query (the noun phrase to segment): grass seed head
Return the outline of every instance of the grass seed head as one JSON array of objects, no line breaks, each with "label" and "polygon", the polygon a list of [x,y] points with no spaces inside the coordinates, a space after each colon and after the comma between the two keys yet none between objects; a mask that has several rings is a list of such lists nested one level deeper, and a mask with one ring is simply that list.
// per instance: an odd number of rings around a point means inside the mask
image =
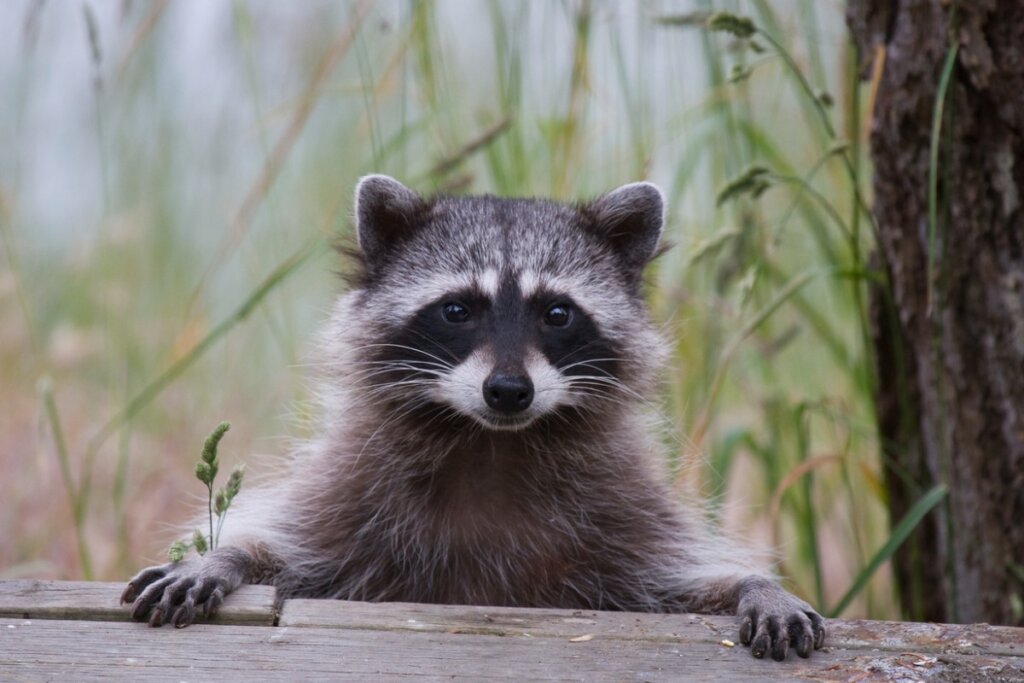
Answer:
[{"label": "grass seed head", "polygon": [[200,555],[204,555],[208,549],[208,542],[206,537],[198,528],[193,531],[192,545]]},{"label": "grass seed head", "polygon": [[709,30],[716,31],[724,31],[732,34],[742,39],[750,38],[757,30],[756,26],[749,18],[726,12],[716,12],[709,17],[706,25]]},{"label": "grass seed head", "polygon": [[202,460],[207,463],[213,464],[217,456],[217,449],[220,441],[224,435],[230,428],[230,422],[221,422],[211,433],[206,440],[202,452]]},{"label": "grass seed head", "polygon": [[721,206],[732,199],[746,193],[756,198],[769,188],[771,184],[769,179],[771,172],[768,168],[758,165],[752,165],[738,176],[729,182],[719,191],[716,201],[716,206]]},{"label": "grass seed head", "polygon": [[188,549],[188,545],[182,541],[179,540],[172,543],[168,551],[168,557],[170,561],[175,563],[181,561],[184,557]]},{"label": "grass seed head", "polygon": [[202,461],[196,462],[195,471],[195,475],[197,479],[208,486],[211,486],[217,473],[217,462],[210,463]]},{"label": "grass seed head", "polygon": [[230,475],[227,483],[225,487],[225,492],[229,501],[237,495],[240,489],[244,477],[245,469],[244,464],[239,464],[234,467]]}]

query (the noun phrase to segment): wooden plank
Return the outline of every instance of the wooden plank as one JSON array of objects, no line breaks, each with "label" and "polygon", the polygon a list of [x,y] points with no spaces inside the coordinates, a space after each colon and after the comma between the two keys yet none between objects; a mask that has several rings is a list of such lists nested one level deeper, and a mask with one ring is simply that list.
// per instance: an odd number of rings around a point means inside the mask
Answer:
[{"label": "wooden plank", "polygon": [[[390,603],[371,603],[321,600],[287,600],[282,607],[279,624],[285,626],[401,631],[461,632],[505,636],[519,635],[565,637],[592,634],[607,638],[669,642],[720,642],[724,639],[738,641],[735,618],[685,614],[657,614]],[[981,624],[957,625],[855,620],[828,620],[828,645],[845,649],[873,649],[897,652],[949,653],[1024,656],[1024,629]]]},{"label": "wooden plank", "polygon": [[122,585],[66,582],[0,581],[0,614],[16,617],[0,620],[0,680],[106,680],[116,677],[162,680],[277,680],[314,679],[521,680],[766,680],[995,680],[1024,682],[1024,628],[858,621],[830,621],[828,647],[804,661],[791,654],[786,663],[752,659],[747,649],[722,643],[737,640],[733,618],[683,614],[678,615],[311,600],[285,601],[279,627],[267,626],[273,622],[273,589],[246,586],[227,601],[220,625],[202,624],[181,630],[126,623],[129,609],[117,604]]},{"label": "wooden plank", "polygon": [[[125,583],[43,581],[39,580],[16,580],[12,581],[0,581],[0,616],[28,619],[60,619],[100,621],[129,621],[131,608],[119,603]],[[273,625],[275,620],[275,588],[267,586],[244,586],[227,597],[213,622],[227,624]]]},{"label": "wooden plank", "polygon": [[285,681],[312,679],[351,680],[438,680],[634,681],[921,680],[987,680],[1024,681],[1024,658],[953,654],[935,656],[830,648],[805,661],[791,656],[785,663],[753,659],[745,649],[708,642],[663,642],[598,636],[581,643],[562,637],[503,636],[431,631],[386,631],[309,627],[269,627],[195,625],[186,629],[152,629],[140,624],[103,622],[0,620],[0,680],[29,681],[59,679],[82,681],[124,678],[152,680]]},{"label": "wooden plank", "polygon": [[930,652],[1024,656],[1024,628],[1020,628],[982,624],[951,624],[858,620],[834,620],[829,623],[830,640],[848,649],[880,649],[894,651]]},{"label": "wooden plank", "polygon": [[677,641],[682,637],[715,641],[738,638],[732,618],[690,614],[680,615],[566,610],[401,603],[375,603],[333,600],[314,600],[294,599],[286,601],[282,606],[279,625],[284,626],[382,630],[397,630],[472,633],[497,636],[570,637],[589,634],[628,640]]}]

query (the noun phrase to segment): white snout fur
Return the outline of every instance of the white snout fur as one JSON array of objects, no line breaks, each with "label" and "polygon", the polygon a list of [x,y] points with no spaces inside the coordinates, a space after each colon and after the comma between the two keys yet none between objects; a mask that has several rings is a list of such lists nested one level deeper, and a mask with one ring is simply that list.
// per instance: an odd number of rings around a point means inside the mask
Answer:
[{"label": "white snout fur", "polygon": [[529,408],[519,415],[522,421],[511,424],[502,424],[502,418],[486,404],[483,391],[484,382],[494,369],[495,361],[489,349],[483,348],[475,351],[449,373],[440,379],[432,391],[434,400],[447,404],[462,414],[470,417],[486,427],[493,429],[521,429],[538,418],[571,402],[569,383],[553,365],[538,351],[530,350],[524,360],[524,368],[534,387],[534,398]]}]

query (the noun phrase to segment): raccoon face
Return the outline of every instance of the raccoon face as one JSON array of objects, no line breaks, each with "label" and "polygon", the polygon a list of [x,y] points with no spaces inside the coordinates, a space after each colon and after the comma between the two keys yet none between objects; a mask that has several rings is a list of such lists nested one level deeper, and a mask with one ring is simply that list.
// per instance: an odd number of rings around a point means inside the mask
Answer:
[{"label": "raccoon face", "polygon": [[367,276],[353,295],[349,324],[362,326],[357,372],[367,398],[388,402],[396,414],[461,416],[488,430],[523,430],[546,419],[574,412],[591,415],[640,393],[660,355],[661,345],[648,320],[639,290],[642,267],[654,256],[662,226],[661,192],[648,182],[624,186],[586,205],[574,206],[548,201],[484,197],[424,199],[389,176],[368,176],[359,183],[356,200],[357,232]]},{"label": "raccoon face", "polygon": [[541,417],[571,406],[586,407],[585,399],[596,393],[595,389],[613,383],[620,353],[601,333],[591,316],[567,291],[550,286],[526,293],[515,275],[493,277],[485,274],[482,281],[467,287],[454,288],[423,304],[378,353],[378,358],[400,372],[392,372],[388,378],[421,384],[423,395],[436,405],[444,405],[490,429],[523,429]]}]

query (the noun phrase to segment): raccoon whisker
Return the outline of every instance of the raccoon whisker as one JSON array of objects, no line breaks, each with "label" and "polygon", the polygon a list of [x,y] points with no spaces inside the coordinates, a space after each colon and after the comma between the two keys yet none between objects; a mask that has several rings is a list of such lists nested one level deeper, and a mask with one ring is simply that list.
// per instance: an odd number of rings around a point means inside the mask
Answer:
[{"label": "raccoon whisker", "polygon": [[400,391],[408,394],[410,390],[420,388],[427,390],[437,386],[437,380],[430,378],[420,378],[416,379],[379,380],[368,382],[360,386],[352,395],[365,400],[387,399],[389,394],[394,398],[394,393]]},{"label": "raccoon whisker", "polygon": [[616,396],[608,385],[604,385],[592,383],[580,382],[571,385],[572,394],[577,395],[592,396],[606,398],[612,398]]},{"label": "raccoon whisker", "polygon": [[595,339],[579,346],[565,354],[552,364],[557,366],[567,359],[579,353],[596,344],[599,340]]},{"label": "raccoon whisker", "polygon": [[434,361],[415,359],[402,359],[400,360],[373,360],[357,361],[346,363],[339,363],[339,365],[350,366],[358,366],[381,367],[400,365],[410,365],[441,368],[449,371],[453,367],[447,364]]},{"label": "raccoon whisker", "polygon": [[[614,391],[615,390],[609,386],[592,385],[586,386],[581,386],[571,389],[571,394],[576,398],[580,399],[584,398],[602,401],[606,403],[611,403],[617,405],[625,405],[622,393]],[[576,400],[571,403],[577,407],[585,410],[588,408],[586,403]]]},{"label": "raccoon whisker", "polygon": [[[589,399],[617,405],[622,404],[628,400],[634,400],[630,397],[626,397],[607,388],[596,388],[592,387],[576,394],[578,396]],[[574,405],[585,407],[577,401]]]},{"label": "raccoon whisker", "polygon": [[[406,345],[391,343],[383,343],[376,343],[368,344],[358,347],[354,350],[362,350],[374,348],[391,348],[400,349],[420,354],[428,357],[449,368],[454,368],[453,364],[440,357],[422,349]],[[443,345],[432,342],[455,359],[456,357]]]},{"label": "raccoon whisker", "polygon": [[603,372],[608,372],[592,364],[602,362],[619,362],[623,363],[634,362],[624,358],[612,357],[606,358],[596,358],[577,361],[561,367],[560,368],[563,372],[576,367],[590,367]]},{"label": "raccoon whisker", "polygon": [[599,384],[603,386],[623,386],[622,382],[615,378],[610,376],[594,375],[575,375],[566,377],[570,386],[578,384],[588,383],[593,384]]},{"label": "raccoon whisker", "polygon": [[437,377],[445,376],[449,371],[425,365],[421,365],[411,362],[391,362],[385,365],[358,369],[354,372],[348,374],[347,377],[355,379],[363,379],[379,375],[391,373],[419,373]]},{"label": "raccoon whisker", "polygon": [[408,404],[414,409],[416,404],[422,406],[430,404],[429,393],[425,391],[428,387],[422,385],[419,389],[411,386],[399,387],[381,386],[372,391],[367,391],[359,396],[360,400],[368,406],[375,406],[382,410],[384,414],[390,414],[403,408]]},{"label": "raccoon whisker", "polygon": [[570,387],[574,385],[581,384],[599,385],[616,388],[628,392],[633,391],[633,395],[643,398],[641,395],[632,390],[626,385],[618,379],[611,376],[603,375],[578,375],[569,377],[569,381]]},{"label": "raccoon whisker", "polygon": [[[612,387],[622,391],[653,411],[659,420],[666,425],[674,425],[673,421],[666,415],[660,403],[644,396],[627,386],[619,380],[609,375],[585,375],[581,376],[569,376],[570,390],[576,393],[575,387],[577,383],[581,390],[585,385],[594,388],[600,385],[604,387]],[[682,442],[675,434],[670,432],[670,438],[681,446]]]},{"label": "raccoon whisker", "polygon": [[589,361],[576,364],[576,367],[584,367],[601,374],[593,375],[569,375],[570,378],[576,378],[599,379],[603,381],[613,382],[626,388],[625,383],[620,379],[603,368],[592,365]]},{"label": "raccoon whisker", "polygon": [[322,361],[299,363],[291,364],[287,365],[288,369],[301,369],[312,368],[331,367],[335,366],[340,367],[347,367],[350,363],[346,361],[327,360],[329,361]]},{"label": "raccoon whisker", "polygon": [[[416,388],[424,389],[433,386],[435,382],[417,381],[400,381],[374,386],[368,389],[362,394],[362,398],[383,405],[387,403],[388,395],[399,389]],[[427,398],[426,393],[418,392],[410,397],[412,399],[421,400]]]},{"label": "raccoon whisker", "polygon": [[457,362],[458,360],[457,356],[448,348],[422,331],[413,329],[412,332],[417,335],[438,347],[450,356],[451,356],[452,360]]},{"label": "raccoon whisker", "polygon": [[377,378],[390,376],[397,381],[404,378],[415,377],[415,374],[411,374],[408,369],[397,367],[382,369],[352,373],[348,374],[345,379],[357,382],[364,382]]},{"label": "raccoon whisker", "polygon": [[435,414],[422,424],[426,427],[439,422],[453,421],[460,416],[458,412],[447,405],[437,404],[437,407],[431,411]]},{"label": "raccoon whisker", "polygon": [[391,388],[397,388],[414,386],[431,387],[437,386],[441,380],[442,376],[433,374],[421,373],[413,375],[406,371],[392,370],[392,371],[373,373],[351,378],[351,390],[356,397],[372,397],[386,391]]},{"label": "raccoon whisker", "polygon": [[583,382],[600,383],[604,385],[620,386],[624,387],[626,386],[623,382],[613,375],[607,374],[595,375],[597,374],[588,374],[586,375],[566,375],[564,376],[570,387]]},{"label": "raccoon whisker", "polygon": [[447,373],[429,368],[424,368],[412,365],[400,364],[396,364],[385,368],[368,369],[360,372],[351,373],[348,377],[352,379],[365,380],[378,376],[396,373],[401,373],[404,375],[408,372],[416,373],[421,376],[434,377],[438,378],[442,377]]},{"label": "raccoon whisker", "polygon": [[620,405],[621,401],[615,396],[606,391],[586,391],[575,393],[574,398],[578,399],[568,404],[579,412],[594,414],[603,414],[607,405]]},{"label": "raccoon whisker", "polygon": [[402,403],[396,411],[389,417],[381,422],[374,431],[367,439],[353,461],[353,467],[357,464],[368,447],[382,430],[389,425],[401,418],[412,413],[419,398],[414,397]]},{"label": "raccoon whisker", "polygon": [[[437,404],[434,410],[435,414],[426,424],[441,423],[455,423],[460,419],[465,420],[464,416],[450,406],[442,404]],[[446,453],[455,447],[455,440],[450,440],[449,448],[444,452]],[[472,421],[466,420],[466,423],[472,427],[473,425]]]},{"label": "raccoon whisker", "polygon": [[[556,411],[556,412],[552,414],[552,417],[559,422],[567,426],[572,426],[572,422],[569,418],[569,416],[564,414],[560,411]],[[534,445],[535,448],[542,449],[546,451],[550,450],[545,448],[541,445]]]},{"label": "raccoon whisker", "polygon": [[[397,362],[405,362],[428,363],[432,361],[416,359],[402,359],[398,360],[378,359],[365,359],[361,360],[345,359],[343,360],[325,360],[288,365],[289,368],[344,367],[371,365],[382,365]],[[444,362],[433,362],[432,364],[448,368],[452,368],[451,364]]]},{"label": "raccoon whisker", "polygon": [[395,364],[387,367],[369,368],[365,368],[349,374],[348,377],[355,379],[365,379],[377,376],[397,373],[396,378],[414,377],[421,376],[441,376],[447,374],[431,368],[423,368],[413,365]]},{"label": "raccoon whisker", "polygon": [[365,390],[367,394],[372,394],[396,387],[413,386],[431,386],[436,385],[436,380],[429,378],[414,378],[381,383],[372,385]]},{"label": "raccoon whisker", "polygon": [[346,373],[346,377],[357,377],[373,371],[385,371],[399,369],[403,369],[426,372],[442,373],[451,371],[452,367],[448,365],[426,360],[408,359],[404,360],[372,361],[335,361],[312,364],[306,367],[333,367],[347,369],[356,366],[356,371]]}]

